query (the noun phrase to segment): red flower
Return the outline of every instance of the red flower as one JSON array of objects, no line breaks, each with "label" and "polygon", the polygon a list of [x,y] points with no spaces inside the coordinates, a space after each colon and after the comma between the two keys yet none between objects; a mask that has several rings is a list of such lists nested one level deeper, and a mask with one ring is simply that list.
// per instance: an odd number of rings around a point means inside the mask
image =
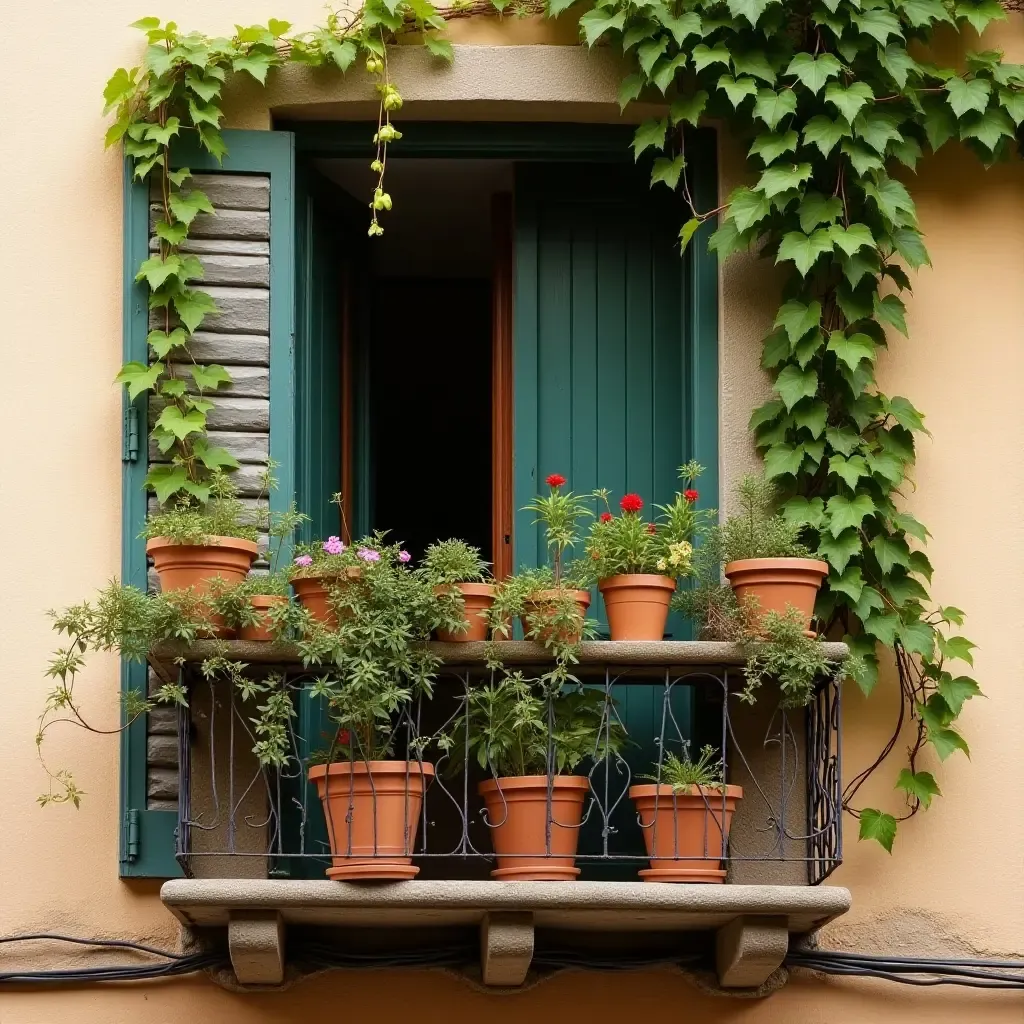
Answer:
[{"label": "red flower", "polygon": [[603,512],[600,516],[600,522],[609,522],[614,518],[610,512]]},{"label": "red flower", "polygon": [[555,488],[561,487],[567,482],[565,477],[558,473],[549,475],[546,479],[546,482],[550,487]]},{"label": "red flower", "polygon": [[621,509],[627,513],[637,513],[643,508],[644,503],[640,496],[634,493],[628,493],[621,499],[620,504]]},{"label": "red flower", "polygon": [[656,524],[652,523],[647,523],[647,530],[648,534],[653,535],[656,533]]},{"label": "red flower", "polygon": [[698,500],[699,496],[699,492],[693,489],[684,490],[684,497],[686,501],[692,504]]}]

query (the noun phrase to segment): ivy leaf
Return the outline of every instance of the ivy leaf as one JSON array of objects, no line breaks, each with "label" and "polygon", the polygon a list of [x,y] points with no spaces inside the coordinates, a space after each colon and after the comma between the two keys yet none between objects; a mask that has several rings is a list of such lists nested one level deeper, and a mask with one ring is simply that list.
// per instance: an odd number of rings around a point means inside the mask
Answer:
[{"label": "ivy leaf", "polygon": [[970,111],[982,112],[986,109],[991,92],[991,82],[985,79],[977,78],[968,81],[955,76],[946,83],[949,105],[959,119]]},{"label": "ivy leaf", "polygon": [[810,177],[812,170],[811,163],[802,163],[798,165],[791,164],[771,166],[763,172],[757,184],[756,189],[762,192],[769,199],[784,192],[797,188]]},{"label": "ivy leaf", "polygon": [[925,97],[924,107],[925,111],[925,120],[924,124],[926,136],[933,153],[957,134],[957,121],[948,104],[939,99],[931,97]]},{"label": "ivy leaf", "polygon": [[814,299],[808,306],[797,300],[788,300],[780,309],[776,317],[773,327],[784,327],[791,345],[795,345],[803,336],[819,325],[822,311],[821,303]]},{"label": "ivy leaf", "polygon": [[821,527],[825,517],[823,500],[819,497],[808,499],[803,496],[796,496],[788,500],[782,508],[782,516],[787,522],[801,526],[805,525],[817,530]]},{"label": "ivy leaf", "polygon": [[901,624],[899,617],[895,613],[880,615],[871,615],[863,621],[863,627],[867,633],[874,637],[885,646],[892,647],[896,639],[897,632]]},{"label": "ivy leaf", "polygon": [[876,653],[876,641],[867,635],[861,634],[856,636],[846,635],[843,639],[855,657],[852,665],[849,669],[850,673],[865,696],[869,696],[877,683],[878,677],[878,659]]},{"label": "ivy leaf", "polygon": [[670,119],[673,126],[684,121],[696,126],[709,98],[708,92],[701,90],[691,96],[678,99],[670,106]]},{"label": "ivy leaf", "polygon": [[835,196],[827,197],[817,192],[808,192],[801,202],[799,208],[800,227],[804,232],[809,233],[821,223],[832,224],[842,215],[843,209],[842,200]]},{"label": "ivy leaf", "polygon": [[713,64],[719,63],[725,65],[728,69],[731,65],[731,56],[727,47],[722,43],[717,43],[713,48],[702,43],[694,47],[692,54],[692,59],[695,67],[698,72]]},{"label": "ivy leaf", "polygon": [[906,188],[899,182],[884,176],[876,183],[867,182],[864,187],[865,194],[873,200],[879,211],[895,228],[910,225],[916,226],[916,208]]},{"label": "ivy leaf", "polygon": [[182,270],[182,261],[178,255],[172,253],[165,259],[159,255],[154,255],[142,263],[135,279],[137,281],[145,280],[149,288],[153,291],[158,291],[168,279],[177,277]]},{"label": "ivy leaf", "polygon": [[620,110],[624,110],[627,105],[639,96],[643,88],[645,81],[642,75],[635,73],[625,77],[620,84],[618,91],[617,98]]},{"label": "ivy leaf", "polygon": [[829,471],[843,480],[851,490],[855,489],[858,481],[869,474],[866,460],[861,455],[854,455],[846,459],[838,454],[831,457],[829,461]]},{"label": "ivy leaf", "polygon": [[180,188],[187,179],[192,175],[188,168],[181,168],[174,171],[168,171],[167,176],[176,187]]},{"label": "ivy leaf", "polygon": [[184,413],[175,405],[168,405],[161,412],[156,422],[155,426],[172,434],[180,441],[195,433],[203,433],[206,425],[206,416],[195,410]]},{"label": "ivy leaf", "polygon": [[970,0],[970,2],[963,2],[956,4],[955,11],[957,17],[968,21],[980,35],[993,20],[1004,20],[1007,15],[997,0]]},{"label": "ivy leaf", "polygon": [[838,577],[830,576],[828,582],[830,591],[847,595],[853,603],[858,603],[865,585],[860,566],[848,565]]},{"label": "ivy leaf", "polygon": [[[187,386],[185,381],[179,378],[164,380],[159,389],[160,396],[174,398],[179,398],[185,394]],[[173,435],[168,435],[168,436],[173,443]],[[166,450],[165,447],[160,450]]]},{"label": "ivy leaf", "polygon": [[835,106],[841,114],[847,121],[852,123],[865,104],[872,99],[874,95],[870,85],[865,82],[857,81],[846,87],[838,83],[830,83],[827,87],[825,93],[825,100]]},{"label": "ivy leaf", "polygon": [[923,576],[930,584],[933,576],[933,568],[930,561],[927,556],[923,551],[912,551],[909,560],[909,568],[911,572]]},{"label": "ivy leaf", "polygon": [[169,205],[175,219],[189,226],[199,213],[215,214],[214,208],[206,194],[196,188],[186,193],[180,192],[171,192],[169,199]]},{"label": "ivy leaf", "polygon": [[254,48],[246,54],[236,56],[232,62],[233,70],[237,72],[244,71],[261,84],[265,84],[267,74],[274,61],[274,55]]},{"label": "ivy leaf", "polygon": [[981,695],[981,689],[973,679],[965,676],[954,677],[950,674],[943,672],[940,677],[938,684],[938,691],[943,698],[955,717],[960,715],[963,704],[972,697]]},{"label": "ivy leaf", "polygon": [[757,50],[752,50],[742,53],[737,52],[732,55],[733,67],[738,75],[743,74],[758,78],[770,85],[774,84],[776,77],[775,71],[763,51]]},{"label": "ivy leaf", "polygon": [[933,745],[940,760],[944,762],[959,749],[970,759],[970,749],[962,735],[950,728],[938,728],[934,729],[928,728],[927,733],[927,741]]},{"label": "ivy leaf", "polygon": [[879,534],[871,540],[871,548],[884,575],[889,575],[896,566],[909,567],[909,547],[902,538]]},{"label": "ivy leaf", "polygon": [[[878,590],[872,586],[866,585],[862,591],[861,596],[856,605],[855,612],[862,621],[866,619],[875,611],[883,611],[885,607],[884,599]],[[874,646],[874,640],[871,645]]]},{"label": "ivy leaf", "polygon": [[896,43],[891,43],[883,49],[879,49],[878,53],[879,61],[895,82],[901,91],[905,89],[910,72],[919,73],[920,67],[903,45]]},{"label": "ivy leaf", "polygon": [[861,553],[862,543],[858,531],[851,529],[845,531],[837,538],[833,538],[823,533],[820,538],[816,554],[828,562],[841,577],[845,571],[851,559]]},{"label": "ivy leaf", "polygon": [[742,186],[731,194],[728,201],[729,209],[729,217],[735,222],[737,231],[746,232],[770,213],[770,207],[767,199],[759,192],[754,191]]},{"label": "ivy leaf", "polygon": [[851,21],[861,32],[874,38],[880,45],[885,46],[888,39],[892,36],[903,38],[903,36],[898,19],[889,11],[875,8],[865,11],[861,14],[851,14]]},{"label": "ivy leaf", "polygon": [[797,132],[792,129],[782,132],[763,132],[756,137],[749,152],[750,156],[759,155],[766,166],[771,163],[782,155],[796,150],[799,139]]},{"label": "ivy leaf", "polygon": [[899,228],[892,232],[891,237],[897,251],[900,255],[912,269],[917,269],[923,265],[931,266],[931,261],[923,242],[920,232],[912,228]]},{"label": "ivy leaf", "polygon": [[830,519],[829,529],[833,538],[837,538],[844,530],[852,527],[859,529],[864,519],[875,514],[876,509],[874,503],[870,497],[864,494],[859,494],[851,498],[841,495],[834,495],[828,500],[826,508]]},{"label": "ivy leaf", "polygon": [[[905,398],[901,396],[895,396],[886,402],[885,411],[896,419],[899,424],[912,431],[929,433],[925,428],[923,415]],[[923,531],[923,535],[916,532],[908,526],[900,526],[923,541],[928,533],[913,517],[905,513],[893,517],[894,521],[913,522]]]},{"label": "ivy leaf", "polygon": [[[327,35],[323,40],[324,49],[334,63],[342,72],[346,72],[355,60],[358,54],[358,49],[355,43],[349,39],[340,40],[333,36]],[[444,41],[426,33],[423,37],[424,43],[430,46],[429,39],[435,43]]]},{"label": "ivy leaf", "polygon": [[692,35],[701,35],[702,30],[700,17],[696,13],[688,12],[675,16],[666,10],[660,10],[655,13],[662,25],[669,29],[677,45],[682,47],[685,40]]},{"label": "ivy leaf", "polygon": [[923,151],[920,143],[914,137],[906,137],[900,142],[894,143],[889,146],[889,151],[899,162],[912,169],[916,169],[917,162],[922,158]]},{"label": "ivy leaf", "polygon": [[734,109],[738,109],[743,100],[750,96],[755,96],[758,92],[757,82],[752,77],[746,76],[736,79],[732,75],[726,74],[720,77],[717,84],[717,88],[725,92]]},{"label": "ivy leaf", "polygon": [[[826,404],[820,400],[808,403],[799,403],[793,412],[793,420],[799,428],[806,429],[814,440],[820,438],[824,431],[827,419],[828,409]],[[820,456],[816,461],[820,462]]]},{"label": "ivy leaf", "polygon": [[897,127],[897,119],[891,114],[883,110],[873,109],[868,109],[859,114],[852,124],[853,133],[879,154],[884,154],[888,143],[892,141],[900,142],[904,139]]},{"label": "ivy leaf", "polygon": [[652,169],[651,186],[660,181],[664,183],[671,189],[675,191],[684,165],[684,158],[681,154],[672,159],[665,157],[656,158]]},{"label": "ivy leaf", "polygon": [[199,364],[194,364],[189,368],[197,386],[202,390],[215,390],[222,384],[230,383],[232,378],[226,369],[218,364],[203,365]]},{"label": "ivy leaf", "polygon": [[943,621],[957,625],[962,627],[965,617],[965,613],[960,609],[953,606],[946,606],[938,609]]},{"label": "ivy leaf", "polygon": [[770,4],[778,2],[780,0],[727,0],[729,12],[735,18],[743,17],[754,27],[762,15]]},{"label": "ivy leaf", "polygon": [[1001,87],[998,92],[999,101],[1015,124],[1019,126],[1024,119],[1024,91],[1011,91]]},{"label": "ivy leaf", "polygon": [[146,138],[151,141],[157,142],[160,146],[167,147],[171,139],[179,133],[180,122],[177,117],[172,116],[167,118],[165,125],[161,127],[159,124],[150,124],[146,131]]},{"label": "ivy leaf", "polygon": [[614,13],[610,13],[606,8],[597,7],[585,13],[580,19],[579,24],[584,33],[585,41],[589,47],[593,47],[606,32],[615,31],[621,32],[625,23],[626,11],[621,9]]},{"label": "ivy leaf", "polygon": [[748,429],[753,431],[765,424],[774,421],[785,409],[784,403],[777,399],[771,399],[753,411],[748,422]]},{"label": "ivy leaf", "polygon": [[118,68],[105,85],[103,92],[103,96],[105,103],[102,113],[107,114],[124,99],[133,92],[137,84],[136,80],[137,70],[133,68],[130,73],[124,68]]},{"label": "ivy leaf", "polygon": [[813,369],[803,370],[796,366],[791,365],[784,368],[775,381],[775,389],[782,399],[788,411],[792,411],[793,407],[803,398],[813,397],[817,393],[818,383],[818,375]]},{"label": "ivy leaf", "polygon": [[236,458],[229,453],[224,447],[212,446],[204,439],[198,439],[193,446],[193,453],[203,464],[208,470],[215,471],[227,469],[231,470],[239,468],[239,464]]},{"label": "ivy leaf", "polygon": [[850,140],[844,140],[841,145],[841,150],[850,160],[857,173],[863,176],[873,171],[880,170],[883,166],[883,162],[879,156],[862,143]]},{"label": "ivy leaf", "polygon": [[976,139],[990,150],[995,150],[1001,138],[1008,137],[1013,138],[1015,134],[1015,124],[1006,112],[998,108],[988,110],[978,117],[970,117],[962,124],[960,133],[961,139]]},{"label": "ivy leaf", "polygon": [[749,234],[739,232],[735,223],[731,218],[727,218],[718,229],[712,235],[708,242],[709,251],[717,252],[722,260],[728,258],[732,253],[749,249],[752,239]]},{"label": "ivy leaf", "polygon": [[172,299],[175,311],[190,335],[194,332],[207,314],[215,313],[217,309],[212,297],[207,293],[196,290],[188,289],[174,295]]},{"label": "ivy leaf", "polygon": [[644,73],[650,76],[655,63],[668,47],[668,38],[664,35],[642,42],[637,50],[637,59]]},{"label": "ivy leaf", "polygon": [[188,476],[184,467],[176,465],[155,465],[150,469],[145,481],[145,485],[154,490],[159,504],[166,504],[171,497],[183,490],[185,485],[188,481]]},{"label": "ivy leaf", "polygon": [[961,660],[972,666],[974,662],[972,651],[977,645],[962,636],[946,638],[939,635],[937,642],[940,651],[944,657],[953,660]]},{"label": "ivy leaf", "polygon": [[917,800],[924,809],[928,808],[934,796],[941,796],[941,792],[934,778],[930,773],[923,771],[915,773],[904,767],[900,773],[894,788],[903,790],[912,798]]},{"label": "ivy leaf", "polygon": [[668,128],[668,122],[667,118],[646,120],[636,130],[632,144],[634,152],[635,162],[649,148],[653,147],[660,151],[664,149],[666,136]]},{"label": "ivy leaf", "polygon": [[171,224],[161,219],[156,225],[155,230],[156,235],[173,246],[178,246],[187,238],[188,226],[179,222]]},{"label": "ivy leaf", "polygon": [[851,370],[856,370],[862,360],[874,360],[876,349],[873,340],[868,336],[862,333],[856,333],[849,337],[842,331],[832,331],[829,337],[827,349],[835,354],[838,360],[845,364]]},{"label": "ivy leaf", "polygon": [[776,263],[792,259],[801,275],[806,276],[817,260],[822,254],[832,251],[833,243],[827,229],[820,228],[808,235],[801,232],[789,232],[782,239],[776,259]]},{"label": "ivy leaf", "polygon": [[188,336],[182,328],[176,328],[169,333],[159,330],[151,331],[147,337],[147,344],[151,347],[158,358],[163,359],[175,348],[185,346],[188,341]]},{"label": "ivy leaf", "polygon": [[824,53],[816,58],[812,54],[805,52],[800,52],[793,59],[787,68],[785,74],[796,76],[802,84],[814,94],[818,93],[826,84],[830,78],[835,78],[841,73],[842,66],[837,58],[831,53]]},{"label": "ivy leaf", "polygon": [[123,384],[127,386],[129,402],[133,402],[142,393],[155,388],[157,380],[164,370],[164,364],[158,361],[151,366],[138,362],[129,362],[124,365],[115,378],[115,383]]},{"label": "ivy leaf", "polygon": [[851,256],[861,248],[866,247],[875,248],[875,241],[869,227],[862,223],[854,223],[845,228],[841,225],[833,225],[829,230],[830,236],[837,246],[845,252],[847,256]]},{"label": "ivy leaf", "polygon": [[861,442],[861,436],[851,428],[846,426],[838,428],[832,427],[826,428],[826,440],[831,447],[845,456],[849,456]]},{"label": "ivy leaf", "polygon": [[804,143],[808,145],[816,145],[821,152],[823,156],[827,156],[843,138],[850,136],[851,130],[849,124],[842,118],[833,121],[824,115],[820,114],[810,119],[804,130]]},{"label": "ivy leaf", "polygon": [[696,218],[691,218],[685,222],[679,233],[680,247],[681,255],[686,249],[695,232],[701,227],[701,221]]},{"label": "ivy leaf", "polygon": [[764,122],[768,128],[774,130],[784,117],[794,113],[796,109],[796,98],[793,90],[784,90],[778,93],[770,89],[763,89],[758,94],[753,113],[755,117]]},{"label": "ivy leaf", "polygon": [[803,447],[782,443],[771,446],[764,455],[764,461],[765,475],[767,479],[774,479],[783,475],[794,475],[798,473],[804,457]]},{"label": "ivy leaf", "polygon": [[895,327],[905,336],[909,335],[905,317],[905,305],[899,297],[891,294],[880,298],[876,293],[874,297],[874,309],[877,316]]}]

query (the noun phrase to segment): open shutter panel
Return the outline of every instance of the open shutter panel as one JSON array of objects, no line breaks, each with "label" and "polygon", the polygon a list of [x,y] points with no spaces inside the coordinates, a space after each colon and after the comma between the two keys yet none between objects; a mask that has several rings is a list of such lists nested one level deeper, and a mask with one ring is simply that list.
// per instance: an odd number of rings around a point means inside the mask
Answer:
[{"label": "open shutter panel", "polygon": [[[177,147],[175,162],[194,171],[193,184],[208,194],[217,214],[197,216],[184,251],[197,253],[205,266],[204,288],[215,300],[219,313],[206,319],[193,340],[193,351],[200,360],[221,363],[231,374],[232,384],[222,390],[208,419],[212,440],[230,450],[242,465],[235,475],[243,500],[256,501],[260,474],[270,457],[280,464],[275,472],[281,484],[270,501],[277,508],[288,506],[295,489],[292,475],[294,426],[292,348],[294,311],[293,140],[289,132],[228,131],[223,134],[229,152],[220,166],[207,154]],[[120,870],[123,877],[171,877],[181,874],[174,856],[178,793],[176,710],[159,708],[122,733]],[[149,461],[160,458],[155,447],[147,449],[148,426],[158,412],[157,400],[147,409],[144,397],[125,409],[122,578],[136,586],[156,585],[147,575],[144,542],[138,538],[151,498],[142,489]],[[126,169],[124,359],[146,361],[149,324],[146,289],[134,283],[134,274],[150,248],[156,248],[151,232],[156,219],[147,184],[130,181],[130,169]],[[122,663],[122,689],[142,690],[158,685],[143,665]]]},{"label": "open shutter panel", "polygon": [[[543,564],[547,557],[542,530],[522,508],[540,491],[548,473],[562,473],[577,494],[608,487],[615,503],[626,492],[640,493],[650,514],[654,503],[666,503],[678,488],[677,467],[695,457],[712,470],[701,482],[702,504],[713,507],[717,499],[717,362],[717,322],[699,317],[715,304],[714,261],[706,254],[706,239],[696,238],[688,255],[680,260],[677,231],[686,215],[677,196],[664,189],[652,191],[643,170],[611,163],[574,171],[571,185],[559,189],[565,167],[520,164],[516,179],[516,279],[514,343],[515,566]],[[634,743],[625,755],[635,776],[656,761],[664,691],[660,686],[626,687],[618,697],[618,712]],[[673,713],[683,736],[692,735],[694,711],[691,687],[673,690]],[[584,877],[632,877],[631,868],[590,864]],[[673,640],[690,638],[689,624],[673,614],[667,628]],[[580,847],[597,853],[602,841],[596,828],[584,827]],[[599,635],[608,636],[603,603],[595,590],[590,614],[599,621]],[[612,823],[627,835],[632,809],[624,805]]]}]

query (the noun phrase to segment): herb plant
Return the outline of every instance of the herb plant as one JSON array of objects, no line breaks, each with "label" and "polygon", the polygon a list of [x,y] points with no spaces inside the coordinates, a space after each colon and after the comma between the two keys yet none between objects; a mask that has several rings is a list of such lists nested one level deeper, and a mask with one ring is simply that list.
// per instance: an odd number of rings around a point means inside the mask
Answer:
[{"label": "herb plant", "polygon": [[735,560],[757,558],[808,557],[810,553],[799,539],[803,527],[800,522],[788,519],[781,515],[778,484],[762,476],[747,475],[740,482],[736,490],[738,510],[729,516],[722,527],[721,545],[724,561],[728,563]]},{"label": "herb plant", "polygon": [[479,549],[457,539],[450,539],[432,544],[426,549],[422,562],[422,568],[427,581],[435,586],[448,584],[482,582],[488,577],[488,563],[481,559]]},{"label": "herb plant", "polygon": [[689,743],[684,741],[683,749],[681,758],[673,752],[667,752],[657,774],[640,776],[647,779],[671,786],[674,792],[689,795],[694,787],[719,790],[724,789],[723,770],[723,762],[720,757],[716,759],[716,749],[710,745],[703,746],[696,761],[691,761],[689,757]]},{"label": "herb plant", "polygon": [[182,496],[168,509],[163,509],[149,515],[141,535],[147,540],[164,536],[179,545],[201,545],[209,542],[210,537],[222,536],[257,541],[259,532],[256,516],[237,498],[237,489],[226,474],[219,472],[211,476],[209,482],[209,499],[201,504],[192,496]]}]

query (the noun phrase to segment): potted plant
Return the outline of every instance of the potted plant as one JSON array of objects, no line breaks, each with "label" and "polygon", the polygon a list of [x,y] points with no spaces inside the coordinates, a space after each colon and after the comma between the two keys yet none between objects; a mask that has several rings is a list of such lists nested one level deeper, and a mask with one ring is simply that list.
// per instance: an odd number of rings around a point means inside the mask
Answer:
[{"label": "potted plant", "polygon": [[686,483],[685,491],[676,494],[671,504],[655,506],[659,513],[656,520],[648,522],[640,515],[645,503],[639,495],[630,492],[620,500],[620,515],[613,515],[606,490],[596,492],[606,509],[592,524],[586,548],[596,574],[607,612],[611,641],[660,641],[664,636],[666,622],[677,579],[690,574],[694,535],[706,513],[694,508],[699,495],[692,485],[703,470],[699,464],[692,462],[680,467],[679,475]]},{"label": "potted plant", "polygon": [[803,622],[803,629],[809,632],[817,594],[830,569],[827,562],[810,557],[810,552],[799,540],[801,525],[785,519],[779,512],[777,487],[765,478],[749,475],[742,480],[737,489],[739,512],[728,517],[721,529],[721,543],[725,574],[740,604],[749,606],[763,615],[771,611],[784,616],[791,607],[798,612]]},{"label": "potted plant", "polygon": [[[412,878],[419,870],[411,861],[424,794],[435,767],[424,760],[408,708],[416,696],[430,696],[440,662],[422,643],[438,625],[454,625],[445,615],[425,575],[409,568],[410,555],[397,544],[385,545],[379,534],[352,545],[361,570],[331,597],[336,620],[333,631],[320,622],[296,642],[305,663],[330,665],[330,669],[309,688],[314,699],[323,700],[338,732],[330,750],[309,767],[308,778],[315,784],[324,809],[333,859],[328,877],[347,880]],[[396,746],[404,734],[407,756],[395,759]]]},{"label": "potted plant", "polygon": [[297,545],[293,564],[289,571],[291,585],[299,603],[310,612],[313,619],[332,630],[339,625],[338,603],[345,585],[359,578],[365,565],[380,558],[379,543],[373,538],[365,538],[357,544],[347,545],[336,534],[325,541],[316,541]]},{"label": "potted plant", "polygon": [[480,558],[480,550],[456,538],[429,545],[423,557],[422,572],[440,600],[451,604],[451,610],[460,617],[460,628],[453,630],[440,627],[436,633],[438,639],[445,642],[459,642],[482,641],[488,638],[488,612],[495,600],[495,585],[487,580],[488,564]]},{"label": "potted plant", "polygon": [[470,755],[493,777],[480,783],[477,790],[483,798],[498,866],[491,873],[495,879],[522,881],[570,881],[579,875],[575,857],[584,803],[590,788],[587,776],[572,774],[588,758],[598,760],[620,748],[625,735],[603,690],[578,687],[568,691],[513,673],[469,691],[463,710],[441,741],[446,749],[468,743]]},{"label": "potted plant", "polygon": [[[162,592],[190,590],[200,595],[209,594],[212,580],[219,579],[222,585],[238,584],[246,577],[258,552],[258,529],[251,515],[238,499],[235,487],[225,474],[217,473],[212,477],[210,499],[203,505],[190,498],[182,498],[171,508],[153,513],[148,517],[141,535],[147,540],[146,550],[159,577]],[[231,634],[223,621],[214,619],[219,636]]]},{"label": "potted plant", "polygon": [[645,882],[724,882],[726,875],[723,862],[732,819],[737,803],[743,796],[742,788],[724,784],[722,759],[715,760],[714,747],[704,746],[696,762],[690,760],[684,743],[682,759],[668,751],[663,763],[657,766],[656,775],[648,776],[654,782],[630,787],[629,795],[635,804],[651,866],[638,873]]}]

